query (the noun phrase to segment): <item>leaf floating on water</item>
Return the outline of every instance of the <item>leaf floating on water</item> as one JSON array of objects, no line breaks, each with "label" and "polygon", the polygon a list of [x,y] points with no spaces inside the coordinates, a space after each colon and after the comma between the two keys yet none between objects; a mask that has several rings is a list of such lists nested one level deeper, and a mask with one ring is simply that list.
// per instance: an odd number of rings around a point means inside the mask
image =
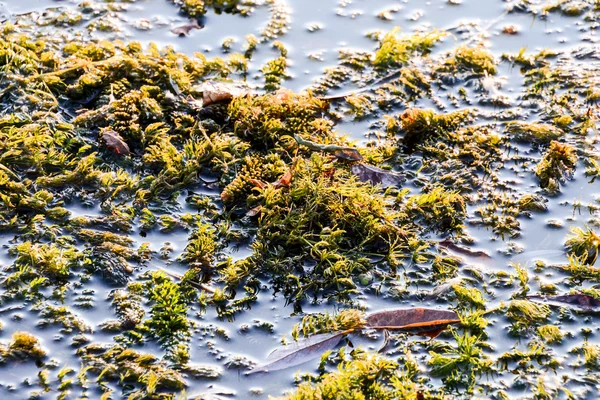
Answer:
[{"label": "leaf floating on water", "polygon": [[361,182],[369,182],[375,185],[380,185],[384,188],[399,186],[405,181],[405,176],[396,172],[384,170],[380,168],[361,163],[359,164],[352,165],[351,172],[358,177]]},{"label": "leaf floating on water", "polygon": [[180,26],[176,27],[171,30],[171,34],[172,33],[181,37],[188,36],[191,31],[195,29],[203,29],[203,26],[199,24],[197,20],[196,21],[195,19],[190,21],[190,23]]},{"label": "leaf floating on water", "polygon": [[366,318],[366,323],[365,327],[369,328],[402,331],[425,336],[435,337],[449,325],[460,323],[460,319],[456,313],[452,311],[439,310],[422,308],[415,308],[411,309],[403,309],[384,311],[371,314]]},{"label": "leaf floating on water", "polygon": [[582,294],[572,294],[568,295],[561,295],[547,296],[535,295],[527,296],[527,299],[537,303],[546,304],[551,306],[564,307],[580,311],[585,311],[589,312],[594,311],[600,311],[600,300],[588,295]]},{"label": "leaf floating on water", "polygon": [[107,148],[111,151],[117,154],[123,155],[127,155],[131,154],[129,147],[122,137],[117,132],[112,130],[107,129],[102,131],[101,137]]},{"label": "leaf floating on water", "polygon": [[220,102],[230,102],[235,97],[244,95],[250,92],[249,88],[241,85],[231,83],[210,81],[203,83],[194,89],[202,93],[202,99],[203,107]]},{"label": "leaf floating on water", "polygon": [[470,257],[491,258],[486,252],[482,251],[474,251],[468,248],[460,246],[456,244],[449,240],[445,240],[438,242],[438,246],[444,247],[456,252]]},{"label": "leaf floating on water", "polygon": [[289,345],[281,347],[275,350],[268,356],[265,364],[256,367],[247,374],[280,370],[299,365],[310,360],[321,356],[324,352],[334,349],[338,344],[343,336],[351,331],[339,331],[315,335],[298,341]]},{"label": "leaf floating on water", "polygon": [[347,148],[347,149],[334,150],[333,155],[339,159],[342,159],[350,161],[360,161],[364,159],[357,149]]}]

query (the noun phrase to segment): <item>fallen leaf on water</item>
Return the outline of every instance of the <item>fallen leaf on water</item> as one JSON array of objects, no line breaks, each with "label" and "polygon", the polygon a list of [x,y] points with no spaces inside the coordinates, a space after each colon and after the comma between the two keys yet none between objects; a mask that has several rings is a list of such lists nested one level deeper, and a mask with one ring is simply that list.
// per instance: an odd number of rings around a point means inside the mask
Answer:
[{"label": "fallen leaf on water", "polygon": [[444,247],[453,251],[457,253],[472,257],[491,258],[486,252],[482,251],[474,251],[468,248],[460,246],[456,244],[449,240],[445,240],[438,242],[438,246]]},{"label": "fallen leaf on water", "polygon": [[364,159],[357,149],[345,149],[343,150],[337,150],[333,152],[334,156],[338,158],[338,159],[342,159],[352,161],[360,161]]},{"label": "fallen leaf on water", "polygon": [[422,308],[414,308],[412,309],[403,309],[384,311],[371,314],[367,316],[365,328],[382,329],[397,331],[403,331],[424,336],[435,337],[449,325],[461,323],[456,312]]},{"label": "fallen leaf on water", "polygon": [[127,155],[131,154],[130,150],[127,144],[117,131],[106,129],[101,132],[101,137],[107,148],[113,152],[122,155]]},{"label": "fallen leaf on water", "polygon": [[192,20],[187,24],[173,28],[171,31],[172,33],[181,37],[189,35],[190,31],[194,29],[203,29],[203,26],[200,25],[196,19]]},{"label": "fallen leaf on water", "polygon": [[235,97],[250,93],[250,89],[244,86],[232,83],[211,81],[203,83],[194,89],[202,93],[202,98],[203,108],[211,104],[221,102],[230,102]]},{"label": "fallen leaf on water", "polygon": [[600,300],[588,295],[582,294],[570,294],[568,295],[559,295],[547,296],[535,295],[527,296],[527,299],[537,303],[541,303],[553,306],[565,307],[581,311],[600,311]]},{"label": "fallen leaf on water", "polygon": [[296,366],[315,358],[320,357],[323,353],[336,347],[344,335],[352,331],[339,331],[315,335],[298,341],[289,345],[281,347],[273,351],[267,358],[265,363],[254,368],[249,374],[260,372],[274,371]]},{"label": "fallen leaf on water", "polygon": [[405,176],[395,172],[383,170],[384,169],[361,163],[359,164],[352,165],[351,172],[358,177],[361,182],[369,182],[375,185],[380,185],[384,188],[399,186],[405,181]]}]

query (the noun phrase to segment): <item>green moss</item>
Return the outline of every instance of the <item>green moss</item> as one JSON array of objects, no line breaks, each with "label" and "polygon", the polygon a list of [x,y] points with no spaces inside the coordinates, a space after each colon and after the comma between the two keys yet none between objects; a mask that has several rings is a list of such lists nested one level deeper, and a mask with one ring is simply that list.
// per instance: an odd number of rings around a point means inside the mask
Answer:
[{"label": "green moss", "polygon": [[434,31],[421,34],[416,34],[412,36],[407,36],[397,37],[401,28],[397,27],[383,36],[380,42],[379,48],[375,53],[373,64],[376,68],[386,69],[406,63],[415,51],[426,55],[438,41],[446,35],[444,32]]},{"label": "green moss", "polygon": [[432,110],[418,109],[414,108],[406,111],[400,117],[402,128],[405,133],[403,141],[409,148],[413,148],[415,145],[430,141],[447,138],[451,132],[457,129],[462,125],[472,120],[472,112],[469,110],[463,110],[445,114],[437,114]]},{"label": "green moss", "polygon": [[463,222],[466,216],[466,204],[464,198],[460,194],[453,191],[447,191],[442,188],[438,187],[427,193],[423,193],[416,196],[409,197],[407,203],[407,210],[422,218],[427,226],[437,231],[460,233],[464,229]]},{"label": "green moss", "polygon": [[457,48],[454,52],[437,70],[437,72],[468,72],[480,75],[494,75],[497,73],[496,64],[493,55],[488,51],[480,47],[472,47],[462,46]]},{"label": "green moss", "polygon": [[564,336],[559,327],[552,325],[545,325],[537,328],[536,332],[537,332],[538,336],[546,342],[550,344],[556,343],[560,343],[563,339]]},{"label": "green moss", "polygon": [[555,193],[559,191],[559,184],[564,181],[572,175],[575,169],[578,158],[576,154],[576,149],[572,146],[554,141],[552,141],[547,151],[537,166],[535,172],[540,182],[540,186],[551,193]]}]

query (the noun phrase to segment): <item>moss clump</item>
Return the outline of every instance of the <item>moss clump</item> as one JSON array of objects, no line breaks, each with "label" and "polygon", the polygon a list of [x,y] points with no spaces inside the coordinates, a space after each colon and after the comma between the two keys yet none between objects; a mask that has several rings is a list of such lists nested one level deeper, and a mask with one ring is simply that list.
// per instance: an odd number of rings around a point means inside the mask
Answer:
[{"label": "moss clump", "polygon": [[563,339],[563,334],[558,326],[550,325],[545,325],[538,327],[536,331],[539,337],[547,343],[552,344],[556,343],[560,343]]},{"label": "moss clump", "polygon": [[464,72],[473,73],[479,75],[495,75],[497,71],[493,55],[488,51],[480,47],[472,47],[462,46],[457,48],[451,56],[438,68],[437,72],[445,72],[449,73],[458,72]]},{"label": "moss clump", "polygon": [[183,253],[180,258],[180,260],[187,263],[192,267],[210,267],[214,259],[215,252],[217,248],[217,243],[214,229],[211,225],[199,223],[190,236],[188,243]]},{"label": "moss clump", "polygon": [[182,391],[186,386],[186,381],[180,372],[169,367],[166,362],[149,353],[144,353],[132,349],[128,349],[118,345],[110,346],[95,344],[91,344],[78,350],[77,353],[86,369],[83,375],[94,374],[103,380],[115,382],[125,382],[135,385],[133,391],[128,395],[134,398],[147,398],[166,397],[172,395],[173,391]]},{"label": "moss clump", "polygon": [[558,128],[552,125],[541,123],[530,123],[518,121],[514,121],[506,124],[506,131],[520,141],[544,144],[548,144],[553,141],[558,139],[565,135],[565,132]]},{"label": "moss clump", "polygon": [[513,333],[517,334],[531,328],[534,325],[546,322],[551,312],[550,308],[545,305],[535,303],[528,300],[514,300],[510,302],[507,310],[506,315],[513,323],[511,330]]},{"label": "moss clump", "polygon": [[416,400],[429,391],[415,380],[418,370],[416,363],[406,360],[408,365],[401,373],[397,373],[398,363],[379,356],[355,350],[351,361],[341,362],[336,372],[328,373],[317,378],[315,383],[307,382],[301,383],[294,393],[279,399],[282,400],[317,400],[352,399],[369,399],[388,400],[397,399]]},{"label": "moss clump", "polygon": [[600,235],[595,231],[587,226],[585,230],[578,227],[573,227],[569,235],[565,244],[570,255],[576,258],[583,260],[583,262],[590,265],[594,265],[597,259],[600,248]]},{"label": "moss clump", "polygon": [[311,314],[304,317],[299,325],[294,326],[292,335],[296,340],[300,334],[307,337],[312,335],[337,331],[341,331],[360,328],[365,324],[364,314],[362,311],[354,309],[345,309],[331,316],[329,313],[321,314]]},{"label": "moss clump", "polygon": [[400,117],[402,128],[405,133],[403,141],[409,148],[414,148],[415,145],[430,141],[447,138],[451,132],[457,129],[462,125],[472,120],[472,112],[468,110],[457,111],[445,114],[436,114],[433,110],[412,108],[405,111]]},{"label": "moss clump", "polygon": [[17,331],[13,334],[9,345],[5,348],[0,349],[1,354],[3,359],[16,360],[20,360],[25,358],[36,359],[40,359],[46,356],[46,351],[41,346],[39,339],[32,334],[27,332]]},{"label": "moss clump", "polygon": [[449,232],[460,233],[464,229],[463,222],[466,216],[466,206],[465,199],[457,192],[446,190],[440,187],[437,187],[429,192],[410,197],[407,202],[407,210],[421,217],[427,226],[439,232]]},{"label": "moss clump", "polygon": [[560,182],[563,182],[572,175],[575,169],[578,158],[576,154],[576,149],[570,145],[553,141],[536,168],[535,173],[540,182],[540,186],[552,193],[559,192]]},{"label": "moss clump", "polygon": [[328,138],[331,134],[331,122],[321,117],[326,107],[326,103],[309,94],[296,94],[286,90],[282,90],[276,93],[259,96],[246,96],[235,98],[230,105],[228,112],[231,119],[235,121],[234,126],[235,133],[242,139],[250,141],[255,148],[270,148],[277,144],[285,146],[286,141],[293,140],[293,134],[306,136],[312,140]]},{"label": "moss clump", "polygon": [[417,34],[410,36],[397,37],[401,28],[397,27],[384,36],[380,41],[380,47],[376,52],[374,57],[373,64],[376,68],[380,68],[385,69],[405,63],[416,52],[423,54],[428,53],[436,42],[447,35],[443,32],[434,31],[422,34]]}]

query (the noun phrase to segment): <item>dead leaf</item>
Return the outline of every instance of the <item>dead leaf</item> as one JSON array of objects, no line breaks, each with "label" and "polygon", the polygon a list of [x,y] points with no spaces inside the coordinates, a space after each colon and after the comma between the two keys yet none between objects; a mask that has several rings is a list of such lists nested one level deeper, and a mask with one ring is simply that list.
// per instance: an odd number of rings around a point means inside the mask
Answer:
[{"label": "dead leaf", "polygon": [[262,181],[255,179],[250,179],[249,182],[253,184],[253,186],[262,190],[264,190],[266,187],[267,189],[268,184]]},{"label": "dead leaf", "polygon": [[280,179],[272,185],[276,188],[286,187],[290,187],[293,176],[291,169],[290,171],[286,172]]},{"label": "dead leaf", "polygon": [[445,240],[438,242],[439,246],[449,249],[457,253],[465,255],[470,257],[491,258],[486,252],[482,251],[474,251],[468,248],[462,247],[456,244],[449,240]]},{"label": "dead leaf", "polygon": [[380,185],[384,189],[389,187],[400,186],[405,180],[405,176],[401,174],[390,171],[387,171],[380,168],[365,164],[361,163],[352,165],[351,172],[358,177],[361,182],[369,182],[374,185]]},{"label": "dead leaf", "polygon": [[209,81],[203,83],[194,89],[202,93],[202,97],[203,107],[220,102],[230,102],[235,97],[244,95],[249,93],[250,91],[248,87],[237,84],[224,82]]},{"label": "dead leaf", "polygon": [[101,138],[108,149],[117,154],[123,155],[127,155],[131,154],[130,150],[127,144],[124,140],[120,135],[120,134],[113,130],[106,129],[101,132]]},{"label": "dead leaf", "polygon": [[513,25],[505,25],[502,29],[502,33],[506,34],[507,35],[515,35],[519,33],[519,29],[517,26]]},{"label": "dead leaf", "polygon": [[424,336],[435,337],[449,325],[461,323],[456,312],[422,308],[414,308],[412,309],[401,309],[385,311],[374,313],[367,316],[365,328],[382,329],[397,331],[403,331]]},{"label": "dead leaf", "polygon": [[315,358],[320,357],[323,353],[336,347],[344,335],[352,331],[339,331],[315,335],[298,341],[289,345],[281,347],[272,352],[267,358],[265,363],[254,368],[249,374],[260,372],[274,371],[296,366]]},{"label": "dead leaf", "polygon": [[333,152],[334,156],[338,158],[338,159],[342,159],[350,161],[360,161],[364,159],[357,149],[353,149],[347,148],[349,149],[337,150]]},{"label": "dead leaf", "polygon": [[203,29],[203,26],[199,24],[197,20],[193,19],[195,20],[189,20],[191,21],[187,24],[177,27],[173,28],[171,31],[172,33],[181,37],[188,36],[192,29]]},{"label": "dead leaf", "polygon": [[251,217],[257,216],[262,210],[262,206],[258,206],[249,210],[246,214],[246,216]]},{"label": "dead leaf", "polygon": [[564,307],[580,311],[588,312],[600,310],[600,300],[588,295],[582,294],[571,294],[567,295],[561,295],[547,296],[535,295],[527,296],[528,299],[534,302],[545,304],[552,306]]}]

